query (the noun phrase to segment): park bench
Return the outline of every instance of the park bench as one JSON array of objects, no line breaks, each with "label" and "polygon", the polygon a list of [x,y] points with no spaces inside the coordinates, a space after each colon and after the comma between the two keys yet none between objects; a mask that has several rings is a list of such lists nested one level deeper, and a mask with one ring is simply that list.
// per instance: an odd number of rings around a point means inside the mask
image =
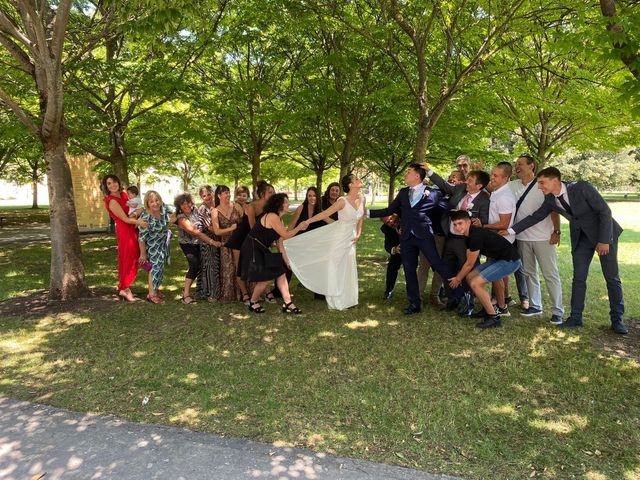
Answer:
[{"label": "park bench", "polygon": [[0,228],[2,228],[7,220],[7,217],[5,216],[0,216]]}]

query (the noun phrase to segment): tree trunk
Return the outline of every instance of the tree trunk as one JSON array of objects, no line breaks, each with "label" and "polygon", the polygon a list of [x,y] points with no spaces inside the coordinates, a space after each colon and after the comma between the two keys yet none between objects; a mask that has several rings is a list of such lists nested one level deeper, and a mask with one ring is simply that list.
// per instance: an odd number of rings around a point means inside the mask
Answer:
[{"label": "tree trunk", "polygon": [[261,152],[258,150],[254,150],[251,160],[252,167],[251,171],[252,181],[252,186],[253,190],[254,198],[257,198],[256,193],[257,184],[259,179],[260,174]]},{"label": "tree trunk", "polygon": [[[637,53],[632,53],[627,44],[628,35],[625,31],[623,23],[612,20],[607,23],[607,30],[621,40],[612,40],[613,47],[619,52],[620,58],[637,80],[640,79],[640,68],[638,62],[639,57]],[[600,0],[601,11],[603,16],[609,18],[614,19],[617,17],[616,4],[615,0]]]},{"label": "tree trunk", "polygon": [[394,172],[389,172],[389,179],[388,200],[389,206],[395,197],[395,189],[396,173]]},{"label": "tree trunk", "polygon": [[66,142],[61,133],[59,140],[43,140],[43,144],[47,166],[48,190],[49,194],[50,218],[51,256],[49,300],[54,301],[64,301],[86,295],[88,291],[86,286],[78,226],[74,201],[72,180],[70,170],[65,154]]},{"label": "tree trunk", "polygon": [[35,166],[32,167],[32,205],[31,209],[38,209],[38,194],[37,190],[38,184],[38,172],[37,161]]},{"label": "tree trunk", "polygon": [[316,187],[318,191],[322,196],[322,192],[323,174],[323,170],[319,169],[321,170],[315,170],[316,178]]},{"label": "tree trunk", "polygon": [[124,132],[122,126],[116,126],[111,133],[113,148],[111,156],[111,162],[113,166],[114,174],[120,179],[122,188],[125,188],[129,186],[128,170],[128,161],[124,144]]},{"label": "tree trunk", "polygon": [[298,201],[298,180],[296,177],[294,180],[294,201]]},{"label": "tree trunk", "polygon": [[426,152],[430,139],[432,127],[429,124],[429,120],[426,105],[423,105],[423,102],[420,102],[419,115],[419,119],[417,127],[416,140],[413,153],[413,162],[418,163],[423,163],[426,158]]}]

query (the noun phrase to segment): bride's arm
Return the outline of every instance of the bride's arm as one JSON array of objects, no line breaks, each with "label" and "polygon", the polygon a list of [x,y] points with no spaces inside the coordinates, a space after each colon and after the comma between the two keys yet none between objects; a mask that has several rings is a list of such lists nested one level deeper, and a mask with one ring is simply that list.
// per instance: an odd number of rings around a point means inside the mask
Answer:
[{"label": "bride's arm", "polygon": [[346,200],[341,196],[332,206],[325,210],[313,216],[306,221],[306,223],[310,224],[327,218],[334,213],[344,208],[344,203]]}]

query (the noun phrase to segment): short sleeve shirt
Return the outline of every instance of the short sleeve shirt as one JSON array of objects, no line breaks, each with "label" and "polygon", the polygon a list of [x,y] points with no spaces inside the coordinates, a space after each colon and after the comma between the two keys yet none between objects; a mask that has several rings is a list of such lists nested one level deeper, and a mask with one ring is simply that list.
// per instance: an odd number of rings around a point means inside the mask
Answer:
[{"label": "short sleeve shirt", "polygon": [[[489,224],[499,223],[500,219],[500,214],[511,214],[511,218],[508,227],[509,228],[513,225],[516,207],[516,199],[508,184],[506,184],[491,193],[489,211]],[[515,234],[510,234],[505,237],[512,244],[515,240]]]},{"label": "short sleeve shirt", "polygon": [[518,248],[504,237],[494,231],[478,227],[470,226],[469,235],[467,243],[467,247],[471,252],[479,251],[483,255],[490,259],[511,261],[520,259]]}]

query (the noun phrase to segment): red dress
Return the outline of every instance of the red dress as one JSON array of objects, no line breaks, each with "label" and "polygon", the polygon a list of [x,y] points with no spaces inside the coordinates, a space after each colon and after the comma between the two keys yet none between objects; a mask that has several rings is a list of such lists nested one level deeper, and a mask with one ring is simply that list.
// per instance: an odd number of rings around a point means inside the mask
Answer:
[{"label": "red dress", "polygon": [[118,248],[118,273],[119,277],[118,290],[126,290],[135,281],[138,270],[138,261],[140,252],[138,241],[138,233],[137,226],[126,223],[114,215],[109,208],[110,201],[114,200],[119,204],[126,216],[129,207],[127,206],[128,196],[125,192],[121,192],[120,197],[109,195],[105,198],[105,206],[110,216],[115,221],[117,242]]}]

